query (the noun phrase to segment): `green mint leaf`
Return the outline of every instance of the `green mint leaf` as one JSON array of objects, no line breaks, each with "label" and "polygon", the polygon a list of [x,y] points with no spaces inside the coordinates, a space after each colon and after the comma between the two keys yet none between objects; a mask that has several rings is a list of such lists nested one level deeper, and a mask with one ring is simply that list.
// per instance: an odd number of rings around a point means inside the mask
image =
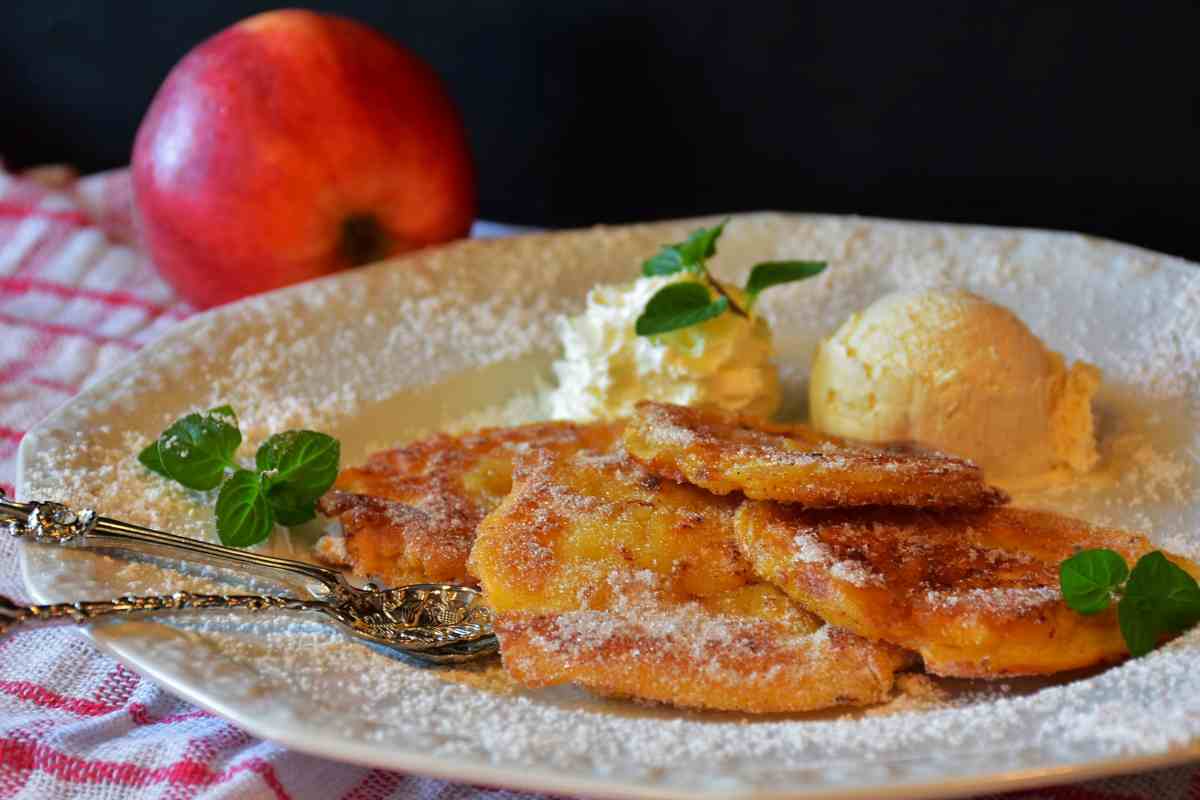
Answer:
[{"label": "green mint leaf", "polygon": [[267,539],[274,525],[273,515],[262,480],[258,474],[249,470],[239,469],[221,487],[215,509],[218,535],[222,544],[232,547],[247,547],[261,542]]},{"label": "green mint leaf", "polygon": [[803,280],[820,274],[826,268],[826,262],[812,261],[789,260],[758,263],[752,270],[746,284],[745,290],[752,304],[762,291],[773,286]]},{"label": "green mint leaf", "polygon": [[1125,581],[1129,574],[1128,566],[1121,555],[1110,549],[1093,549],[1083,551],[1063,561],[1060,566],[1060,584],[1064,598],[1068,606],[1079,613],[1086,615],[1096,614],[1108,608],[1111,603],[1113,591]]},{"label": "green mint leaf", "polygon": [[704,261],[716,253],[716,242],[729,220],[728,219],[711,228],[700,228],[692,232],[685,241],[663,246],[657,254],[643,263],[642,270],[643,275],[649,277],[671,275],[685,270],[697,273],[705,272]]},{"label": "green mint leaf", "polygon": [[647,277],[663,276],[677,273],[686,269],[681,253],[675,245],[667,245],[662,247],[658,254],[642,263],[642,274]]},{"label": "green mint leaf", "polygon": [[1118,623],[1125,642],[1132,656],[1139,657],[1153,650],[1163,632],[1158,625],[1152,605],[1143,598],[1131,597],[1127,595],[1122,597],[1118,604]]},{"label": "green mint leaf", "polygon": [[1200,587],[1192,576],[1173,563],[1168,562],[1170,566],[1171,584],[1162,600],[1162,611],[1167,631],[1173,633],[1185,631],[1200,621]]},{"label": "green mint leaf", "polygon": [[724,296],[713,301],[707,287],[695,282],[687,281],[666,286],[659,290],[648,302],[643,312],[636,321],[635,330],[638,336],[658,334],[698,324],[721,314],[728,308],[728,300]]},{"label": "green mint leaf", "polygon": [[264,480],[271,489],[285,486],[299,497],[307,497],[314,500],[329,490],[337,476],[340,456],[340,443],[332,437],[315,431],[297,430],[271,436],[258,450],[256,456],[256,467],[263,472]]},{"label": "green mint leaf", "polygon": [[275,435],[263,443],[253,461],[263,474],[263,484],[266,488],[266,497],[277,522],[290,528],[304,524],[317,515],[317,499],[329,489],[337,478],[337,463],[341,456],[341,446],[336,439],[315,431],[289,431]]},{"label": "green mint leaf", "polygon": [[242,440],[235,414],[229,406],[222,406],[203,413],[192,413],[178,420],[165,430],[156,443],[159,460],[166,474],[188,488],[204,491],[214,489],[221,483],[227,468],[236,468],[234,456]]},{"label": "green mint leaf", "polygon": [[166,478],[171,479],[171,475],[167,472],[166,468],[163,464],[158,451],[158,441],[155,440],[138,454],[138,461],[150,470]]},{"label": "green mint leaf", "polygon": [[684,264],[689,267],[694,267],[694,271],[702,271],[705,260],[716,254],[716,242],[730,220],[726,219],[717,225],[710,228],[700,228],[690,234],[685,241],[673,246],[679,253]]},{"label": "green mint leaf", "polygon": [[1123,597],[1118,605],[1118,618],[1122,634],[1132,655],[1139,656],[1152,650],[1163,635],[1180,632],[1200,621],[1200,587],[1192,576],[1169,560],[1161,551],[1154,551],[1141,557],[1130,573]]},{"label": "green mint leaf", "polygon": [[267,498],[276,519],[280,524],[291,527],[307,522],[315,517],[315,501],[330,489],[337,475],[340,456],[340,444],[336,439],[314,431],[290,431],[270,438],[259,449],[256,455],[256,465],[261,472],[264,484],[267,488]]},{"label": "green mint leaf", "polygon": [[1200,621],[1200,587],[1192,576],[1171,561],[1159,550],[1143,555],[1132,571],[1125,592],[1126,596],[1135,599],[1138,607],[1151,617],[1152,624],[1159,634],[1180,632]]},{"label": "green mint leaf", "polygon": [[304,524],[316,517],[316,498],[309,495],[297,492],[293,487],[286,484],[272,487],[267,490],[267,498],[276,522],[287,527],[293,527]]}]

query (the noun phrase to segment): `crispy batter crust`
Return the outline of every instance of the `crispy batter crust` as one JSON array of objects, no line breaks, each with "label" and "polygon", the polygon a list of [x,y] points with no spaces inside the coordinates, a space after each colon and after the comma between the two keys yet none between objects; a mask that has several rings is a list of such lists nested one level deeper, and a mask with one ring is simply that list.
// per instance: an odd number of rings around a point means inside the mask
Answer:
[{"label": "crispy batter crust", "polygon": [[[737,542],[758,572],[816,615],[870,639],[888,641],[920,652],[928,672],[948,676],[993,678],[1002,676],[1048,674],[1117,660],[1128,654],[1113,610],[1085,617],[1069,609],[1059,591],[1059,564],[1080,549],[1112,548],[1132,563],[1154,547],[1140,534],[1096,527],[1052,513],[1009,508],[938,512],[890,508],[821,511],[752,500],[738,510],[736,525]],[[1192,562],[1172,556],[1172,560],[1196,575],[1200,573]]]},{"label": "crispy batter crust", "polygon": [[474,582],[465,567],[479,522],[510,491],[513,457],[531,448],[569,452],[582,447],[605,447],[620,435],[621,423],[585,425],[563,422],[548,422],[508,428],[493,428],[462,436],[439,434],[406,446],[374,454],[363,467],[344,469],[331,491],[317,503],[320,514],[341,520],[344,538],[341,548],[322,541],[316,550],[318,557],[339,565],[349,564],[354,573],[392,585],[425,581]]},{"label": "crispy batter crust", "polygon": [[640,607],[628,616],[608,612],[582,611],[553,614],[505,613],[496,620],[505,668],[514,679],[532,688],[574,682],[600,693],[689,707],[753,713],[798,712],[837,706],[879,703],[890,697],[894,672],[906,664],[907,657],[900,649],[883,647],[827,624],[810,634],[797,634],[779,623],[760,620],[720,620],[721,634],[708,636],[703,631],[713,617],[694,605],[664,609]]},{"label": "crispy batter crust", "polygon": [[574,682],[596,691],[685,706],[752,712],[800,711],[847,703],[871,703],[889,695],[894,671],[909,660],[906,652],[828,627],[755,576],[733,541],[733,517],[740,498],[724,498],[654,476],[620,452],[530,453],[517,461],[513,492],[481,525],[470,562],[495,613],[505,667],[515,679],[531,687]]},{"label": "crispy batter crust", "polygon": [[613,601],[605,579],[610,573],[649,570],[663,578],[662,591],[675,600],[710,596],[756,581],[749,563],[740,555],[732,535],[737,498],[720,498],[690,485],[679,485],[651,474],[621,452],[582,451],[566,455],[539,449],[517,459],[512,494],[482,523],[468,566],[479,579],[493,610],[566,611],[582,608],[604,609]]},{"label": "crispy batter crust", "polygon": [[938,453],[913,449],[872,447],[817,433],[807,426],[773,424],[714,409],[698,409],[648,401],[639,404],[624,437],[627,450],[653,472],[679,482],[688,482],[722,495],[739,491],[751,498],[793,502],[816,508],[879,504],[921,507],[983,507],[1008,501],[1003,492],[987,485],[979,468],[967,461]]}]

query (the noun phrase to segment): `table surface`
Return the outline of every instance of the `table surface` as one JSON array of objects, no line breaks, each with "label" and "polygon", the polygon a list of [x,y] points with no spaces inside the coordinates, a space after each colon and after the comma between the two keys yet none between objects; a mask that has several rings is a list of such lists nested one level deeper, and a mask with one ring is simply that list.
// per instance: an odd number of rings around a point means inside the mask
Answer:
[{"label": "table surface", "polygon": [[[85,637],[70,628],[17,632],[0,641],[0,798],[131,797],[160,798],[435,798],[537,797],[341,764],[298,753],[252,737],[227,722],[178,699],[96,650]],[[75,180],[68,170],[50,169],[18,176],[0,170],[0,489],[13,493],[16,451],[24,432],[86,384],[195,311],[158,278],[136,247],[127,172],[120,170]],[[1200,798],[1200,767],[1186,767],[1005,795],[1012,798],[1082,800],[1176,800]],[[0,539],[0,593],[24,600],[12,541]],[[503,227],[484,225],[475,234],[503,234]]]}]

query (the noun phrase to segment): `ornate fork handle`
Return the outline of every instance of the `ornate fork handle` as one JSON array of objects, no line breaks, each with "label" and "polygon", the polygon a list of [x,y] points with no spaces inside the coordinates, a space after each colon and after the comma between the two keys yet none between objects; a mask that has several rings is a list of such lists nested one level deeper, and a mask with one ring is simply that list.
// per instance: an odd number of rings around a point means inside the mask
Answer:
[{"label": "ornate fork handle", "polygon": [[241,566],[261,576],[302,588],[312,596],[310,585],[315,581],[324,585],[334,597],[341,597],[353,590],[339,572],[314,564],[231,548],[195,539],[188,538],[100,516],[90,509],[77,512],[59,503],[37,501],[28,503],[9,500],[0,489],[0,534],[6,532],[15,537],[27,537],[39,543],[73,547],[114,547],[145,554],[174,557],[212,566]]},{"label": "ornate fork handle", "polygon": [[[347,583],[340,573],[317,565],[224,547],[98,516],[90,509],[76,512],[59,503],[37,501],[26,503],[9,500],[0,491],[0,533],[66,547],[102,546],[170,556],[207,564],[238,565],[277,580],[283,579],[304,589],[304,599],[255,595],[204,595],[185,592],[163,597],[124,597],[114,601],[22,608],[0,597],[0,633],[19,622],[65,617],[81,623],[99,616],[188,608],[276,608],[318,611],[357,637],[432,663],[454,663],[494,654],[498,647],[490,612],[482,603],[479,590],[450,584],[416,584],[384,590],[370,585],[361,589]],[[313,591],[313,582],[323,584],[325,591]]]},{"label": "ornate fork handle", "polygon": [[221,608],[257,611],[268,609],[308,610],[325,605],[321,602],[266,595],[225,595],[201,594],[182,591],[168,595],[146,596],[128,596],[106,601],[87,601],[42,605],[21,606],[0,594],[0,637],[15,628],[35,623],[68,619],[77,624],[84,624],[101,617],[112,616],[129,616],[150,612]]}]

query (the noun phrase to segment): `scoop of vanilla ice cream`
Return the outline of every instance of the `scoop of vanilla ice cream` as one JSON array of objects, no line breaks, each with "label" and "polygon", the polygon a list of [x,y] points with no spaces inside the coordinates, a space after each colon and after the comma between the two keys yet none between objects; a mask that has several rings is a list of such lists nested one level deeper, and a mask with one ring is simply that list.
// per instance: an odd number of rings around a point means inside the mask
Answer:
[{"label": "scoop of vanilla ice cream", "polygon": [[1067,369],[1061,355],[1046,348],[1016,315],[1004,308],[961,289],[894,292],[853,316],[818,347],[810,378],[810,411],[813,424],[822,431],[873,442],[913,441],[974,460],[992,480],[1025,479],[1065,467],[1083,473],[1098,462],[1091,403],[1101,376],[1096,367],[1079,361]]},{"label": "scoop of vanilla ice cream", "polygon": [[643,277],[624,285],[598,285],[589,292],[583,314],[557,320],[564,355],[553,365],[559,385],[550,395],[551,414],[558,419],[589,420],[629,416],[638,400],[648,399],[687,405],[707,405],[764,417],[774,413],[781,399],[770,329],[765,321],[756,316],[744,317],[729,311],[698,325],[652,336],[637,336],[634,325],[652,296],[667,284],[696,279],[689,272],[663,277]]}]

